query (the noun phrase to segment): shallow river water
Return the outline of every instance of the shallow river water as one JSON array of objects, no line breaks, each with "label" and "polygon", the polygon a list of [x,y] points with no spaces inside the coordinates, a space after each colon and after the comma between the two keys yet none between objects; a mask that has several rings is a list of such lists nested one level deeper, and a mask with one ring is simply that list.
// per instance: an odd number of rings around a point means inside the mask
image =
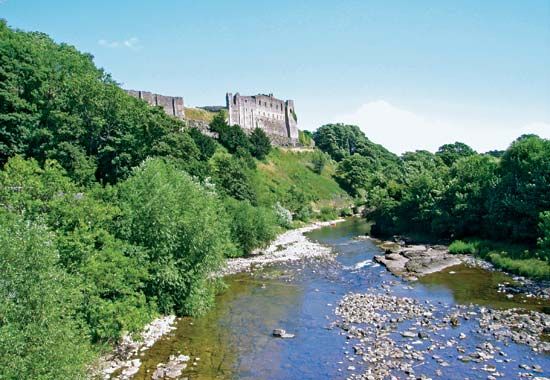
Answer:
[{"label": "shallow river water", "polygon": [[[393,295],[409,297],[439,305],[443,312],[457,303],[484,305],[497,308],[524,307],[547,312],[549,304],[517,296],[511,299],[496,291],[498,283],[512,280],[504,274],[459,266],[424,278],[420,282],[408,283],[400,280],[372,261],[373,256],[381,251],[369,240],[358,238],[365,235],[368,226],[357,218],[343,223],[313,231],[308,235],[311,239],[332,247],[337,256],[335,262],[313,261],[298,264],[273,266],[253,275],[243,274],[226,277],[228,288],[217,299],[216,306],[206,315],[197,319],[186,318],[180,319],[174,333],[160,340],[141,358],[143,364],[135,379],[150,379],[158,363],[166,363],[170,355],[182,353],[191,357],[188,367],[180,378],[202,379],[339,379],[348,377],[351,363],[359,374],[363,368],[358,357],[353,363],[346,358],[346,353],[353,352],[345,333],[337,327],[331,328],[331,324],[338,319],[334,311],[341,298],[349,292],[379,292],[390,287]],[[494,345],[504,352],[508,363],[499,362],[497,366],[504,378],[518,378],[519,372],[530,373],[517,367],[520,363],[535,364],[543,368],[543,373],[531,373],[532,376],[550,376],[550,355],[533,352],[529,346],[494,341]],[[452,379],[479,378],[486,379],[489,374],[479,370],[480,364],[462,362],[456,359],[456,348],[438,350],[438,356],[445,358],[449,365],[443,368],[435,359],[428,356],[421,366],[422,373],[433,378]],[[472,320],[436,335],[434,339],[444,341],[463,332],[468,336],[460,343],[472,349],[489,339],[475,332],[477,323]],[[274,328],[282,328],[296,335],[294,339],[278,339],[271,336]],[[395,340],[404,344],[406,339],[396,334]],[[405,374],[397,374],[399,378],[406,378]]]}]

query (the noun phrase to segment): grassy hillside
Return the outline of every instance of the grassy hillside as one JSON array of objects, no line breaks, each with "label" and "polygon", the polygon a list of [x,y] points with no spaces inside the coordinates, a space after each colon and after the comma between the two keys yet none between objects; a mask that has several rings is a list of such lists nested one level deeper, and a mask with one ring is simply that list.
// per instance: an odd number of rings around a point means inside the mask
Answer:
[{"label": "grassy hillside", "polygon": [[199,120],[204,121],[210,123],[215,115],[217,114],[203,109],[197,108],[189,108],[185,107],[185,117],[186,119],[195,120]]},{"label": "grassy hillside", "polygon": [[290,190],[294,186],[304,192],[308,200],[314,201],[316,208],[330,206],[340,208],[348,206],[352,202],[347,193],[332,179],[335,169],[335,164],[328,162],[320,175],[315,173],[312,168],[313,151],[298,151],[275,149],[269,154],[265,162],[258,163],[258,173],[255,180],[259,191],[258,198],[260,204],[272,204],[277,200],[286,198]]}]

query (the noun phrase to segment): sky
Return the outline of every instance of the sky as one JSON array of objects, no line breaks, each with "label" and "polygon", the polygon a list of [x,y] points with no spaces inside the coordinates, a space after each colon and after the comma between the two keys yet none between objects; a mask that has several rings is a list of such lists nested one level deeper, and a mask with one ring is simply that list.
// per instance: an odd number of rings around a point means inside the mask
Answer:
[{"label": "sky", "polygon": [[272,93],[281,99],[294,99],[300,129],[314,130],[323,124],[341,122],[358,125],[372,141],[382,144],[395,153],[419,149],[434,151],[446,142],[463,141],[479,151],[505,148],[522,133],[534,133],[550,139],[550,0],[374,1],[324,0],[230,1],[48,0],[0,0],[0,14],[13,28],[48,33],[56,42],[66,42],[94,56],[96,64],[111,74],[124,88],[146,90],[168,95],[183,96],[187,106],[224,105],[226,91],[243,94]]}]

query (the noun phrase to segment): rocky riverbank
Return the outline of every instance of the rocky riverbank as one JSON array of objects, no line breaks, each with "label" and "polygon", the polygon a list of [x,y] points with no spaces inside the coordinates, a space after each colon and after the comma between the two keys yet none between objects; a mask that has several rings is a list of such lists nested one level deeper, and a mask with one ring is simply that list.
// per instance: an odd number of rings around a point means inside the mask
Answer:
[{"label": "rocky riverbank", "polygon": [[113,352],[101,358],[91,374],[91,378],[126,380],[130,379],[138,372],[142,362],[139,358],[147,350],[161,337],[175,329],[176,316],[171,315],[157,318],[147,325],[143,330],[139,337],[135,339],[129,335],[124,336]]},{"label": "rocky riverbank", "polygon": [[[498,270],[490,263],[470,255],[450,254],[446,245],[409,245],[401,241],[385,241],[369,238],[383,250],[385,254],[375,256],[374,260],[383,265],[393,274],[409,281],[416,281],[419,277],[444,270],[457,265],[463,264],[469,267],[475,267],[490,271]],[[512,276],[513,282],[499,284],[499,292],[507,294],[510,298],[517,294],[522,294],[528,297],[536,297],[546,300],[550,300],[550,281],[536,281],[520,276]]]},{"label": "rocky riverbank", "polygon": [[[516,366],[518,377],[541,379],[545,369],[534,358],[525,358],[525,361],[516,363],[507,357],[506,348],[511,342],[529,345],[534,352],[550,353],[550,343],[546,342],[550,328],[550,315],[518,309],[499,311],[483,307],[458,305],[451,307],[405,297],[395,297],[387,287],[385,293],[352,293],[345,296],[336,309],[336,313],[341,319],[335,323],[347,337],[350,348],[344,352],[347,363],[340,362],[349,373],[349,379],[366,379],[399,378],[426,379],[430,378],[423,370],[428,362],[436,364],[435,375],[440,378],[456,378],[456,373],[452,373],[453,362],[469,365],[476,378],[496,379],[503,376],[504,368]],[[480,343],[473,347],[467,345],[467,334],[475,334]],[[468,323],[469,329],[460,329],[462,323]]]},{"label": "rocky riverbank", "polygon": [[223,276],[243,272],[249,272],[269,264],[295,261],[314,258],[331,258],[331,249],[318,243],[313,242],[304,235],[306,233],[316,229],[336,224],[344,221],[344,219],[324,222],[315,222],[304,227],[287,231],[279,235],[267,248],[254,251],[250,257],[227,259],[225,268],[218,272],[216,276]]}]

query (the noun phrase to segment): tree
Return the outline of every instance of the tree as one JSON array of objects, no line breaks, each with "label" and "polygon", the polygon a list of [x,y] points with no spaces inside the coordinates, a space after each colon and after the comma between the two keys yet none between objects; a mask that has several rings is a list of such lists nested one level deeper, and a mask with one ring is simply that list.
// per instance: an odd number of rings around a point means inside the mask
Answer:
[{"label": "tree", "polygon": [[247,200],[256,205],[257,197],[252,182],[250,170],[244,160],[227,155],[221,155],[213,158],[213,178],[219,192],[223,195],[232,197],[238,200]]},{"label": "tree", "polygon": [[472,148],[465,144],[460,142],[456,142],[452,144],[446,144],[440,147],[436,153],[436,155],[440,157],[445,164],[450,167],[454,163],[461,158],[471,156],[477,154]]},{"label": "tree", "polygon": [[230,232],[223,206],[216,195],[193,181],[187,174],[161,159],[148,159],[133,171],[132,175],[118,186],[122,214],[120,218],[118,233],[119,237],[136,246],[143,247],[146,251],[148,260],[151,264],[150,275],[146,282],[146,291],[148,296],[155,299],[161,312],[196,315],[204,312],[213,303],[216,283],[210,279],[211,274],[221,266],[224,253],[231,256],[235,249],[230,239]]},{"label": "tree", "polygon": [[74,277],[70,276],[58,266],[58,253],[55,248],[55,235],[43,226],[25,221],[19,216],[0,211],[0,271],[2,275],[0,290],[0,364],[2,379],[85,379],[84,367],[91,359],[91,353],[84,330],[76,322],[77,309],[81,302],[79,294],[80,282]]},{"label": "tree", "polygon": [[259,160],[263,160],[267,156],[271,150],[271,142],[268,136],[263,130],[259,128],[255,128],[252,132],[249,137],[251,149],[250,152],[253,156]]},{"label": "tree", "polygon": [[537,236],[537,225],[539,221],[539,214],[550,209],[550,156],[550,140],[540,138],[534,135],[524,135],[513,142],[501,158],[499,172],[501,180],[492,195],[490,200],[490,222],[494,225],[491,229],[493,237],[508,239],[535,244]]}]

